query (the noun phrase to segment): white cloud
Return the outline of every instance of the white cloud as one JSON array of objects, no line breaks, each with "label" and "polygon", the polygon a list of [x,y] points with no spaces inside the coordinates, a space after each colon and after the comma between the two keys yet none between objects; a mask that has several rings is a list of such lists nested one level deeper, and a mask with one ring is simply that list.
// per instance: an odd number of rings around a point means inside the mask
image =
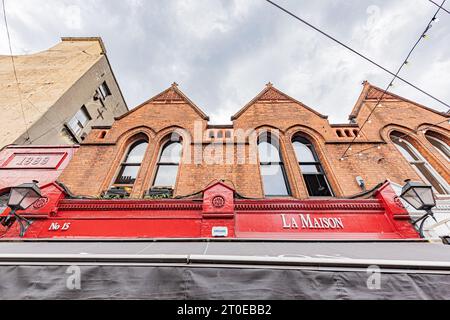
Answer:
[{"label": "white cloud", "polygon": [[67,28],[70,29],[74,30],[78,30],[82,28],[82,20],[81,9],[79,6],[75,5],[70,5],[66,7],[62,7],[60,10],[60,14],[64,21]]},{"label": "white cloud", "polygon": [[[208,114],[215,123],[225,122],[264,88],[264,84],[271,81],[283,91],[329,117],[332,122],[342,122],[346,120],[361,90],[360,82],[366,79],[381,87],[388,84],[390,76],[296,20],[262,0],[90,0],[6,0],[14,53],[29,53],[46,49],[58,42],[60,36],[103,36],[111,63],[130,107],[134,106],[167,87],[174,81]],[[371,0],[366,2],[358,0],[328,0],[318,1],[296,0],[278,0],[279,3],[346,43],[393,70],[397,68],[437,8],[424,0]],[[402,76],[445,101],[450,101],[449,85],[450,15],[442,13],[440,22],[431,29],[429,40],[420,44],[413,54],[410,65],[401,72]],[[439,104],[398,81],[393,90],[411,99],[435,108],[442,108]],[[4,25],[0,22],[0,54],[8,54]]]}]

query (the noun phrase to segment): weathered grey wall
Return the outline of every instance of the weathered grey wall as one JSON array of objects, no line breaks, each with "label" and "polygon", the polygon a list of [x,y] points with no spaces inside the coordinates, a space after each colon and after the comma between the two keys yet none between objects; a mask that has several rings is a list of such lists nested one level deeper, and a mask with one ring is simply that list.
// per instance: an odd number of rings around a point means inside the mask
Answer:
[{"label": "weathered grey wall", "polygon": [[[86,129],[88,133],[92,125],[110,125],[114,116],[119,115],[127,111],[127,107],[113,74],[107,59],[103,44],[100,38],[67,38],[55,46],[45,51],[34,54],[14,57],[19,87],[16,82],[10,56],[0,56],[0,112],[3,121],[0,130],[0,148],[10,144],[64,144],[77,142],[63,129],[65,123],[85,104],[93,120]],[[99,101],[95,102],[93,98],[95,91],[105,79],[113,95],[106,98],[105,105],[103,109]],[[104,119],[97,118],[98,114],[97,108],[104,110],[103,115]]]}]

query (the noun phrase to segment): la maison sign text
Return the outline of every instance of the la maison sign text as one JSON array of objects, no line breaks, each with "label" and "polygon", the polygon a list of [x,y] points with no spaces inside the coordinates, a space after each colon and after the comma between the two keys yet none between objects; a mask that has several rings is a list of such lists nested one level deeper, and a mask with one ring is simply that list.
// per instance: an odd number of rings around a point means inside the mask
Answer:
[{"label": "la maison sign text", "polygon": [[319,218],[313,217],[309,214],[289,215],[285,214],[281,214],[281,220],[283,229],[340,229],[344,229],[344,224],[342,218],[320,217]]}]

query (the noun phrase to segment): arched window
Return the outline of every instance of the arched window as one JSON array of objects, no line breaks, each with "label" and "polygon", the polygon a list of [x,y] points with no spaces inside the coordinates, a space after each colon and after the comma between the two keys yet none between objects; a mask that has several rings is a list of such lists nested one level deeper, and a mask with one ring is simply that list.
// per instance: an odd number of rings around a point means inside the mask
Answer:
[{"label": "arched window", "polygon": [[415,170],[425,183],[429,183],[434,189],[436,193],[443,194],[447,194],[450,192],[450,188],[446,181],[442,178],[412,144],[402,138],[402,134],[398,132],[393,132],[390,137],[393,142],[397,148]]},{"label": "arched window", "polygon": [[288,196],[291,194],[279,146],[278,140],[273,138],[273,136],[269,134],[264,134],[260,136],[258,143],[259,158],[265,196]]},{"label": "arched window", "polygon": [[175,185],[182,153],[182,146],[181,139],[177,141],[170,141],[164,144],[161,149],[159,160],[157,164],[156,175],[154,180],[153,187],[166,187],[174,189]]},{"label": "arched window", "polygon": [[295,136],[292,142],[295,152],[303,177],[308,190],[309,196],[333,196],[333,193],[329,184],[322,166],[313,146],[308,139],[301,136]]},{"label": "arched window", "polygon": [[139,140],[130,146],[126,156],[120,166],[119,172],[114,183],[114,187],[133,187],[136,179],[143,159],[145,155],[146,150],[148,146],[148,142],[145,140]]},{"label": "arched window", "polygon": [[442,140],[435,136],[430,134],[431,133],[428,133],[425,135],[427,139],[448,161],[450,161],[450,147]]}]

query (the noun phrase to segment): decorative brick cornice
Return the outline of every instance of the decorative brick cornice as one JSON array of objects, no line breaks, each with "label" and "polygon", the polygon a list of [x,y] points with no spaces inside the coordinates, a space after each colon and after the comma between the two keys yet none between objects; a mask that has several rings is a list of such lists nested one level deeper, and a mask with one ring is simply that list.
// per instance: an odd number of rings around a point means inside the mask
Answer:
[{"label": "decorative brick cornice", "polygon": [[254,201],[237,201],[235,208],[238,211],[260,211],[264,210],[269,211],[290,211],[294,210],[303,211],[318,210],[325,211],[348,211],[367,210],[374,211],[372,210],[384,211],[383,206],[376,200],[342,201],[325,201],[321,200],[307,201],[296,201],[282,202],[278,201],[274,202],[268,201],[262,201],[258,202]]},{"label": "decorative brick cornice", "polygon": [[[348,201],[345,200],[337,201],[316,200],[312,201],[290,201],[268,200],[237,200],[235,206],[235,211],[310,211],[314,210],[327,211],[357,211],[359,210],[380,211],[384,210],[383,206],[376,200],[370,200]],[[58,206],[59,210],[64,211],[76,210],[85,211],[119,211],[128,210],[135,211],[156,210],[171,211],[169,210],[180,211],[202,211],[202,204],[197,202],[182,200],[153,201],[143,200],[79,200],[67,199],[61,201]]]},{"label": "decorative brick cornice", "polygon": [[175,200],[159,201],[137,200],[62,200],[57,207],[62,211],[75,210],[88,211],[92,210],[105,211],[118,211],[129,210],[133,211],[154,210],[161,210],[168,211],[173,210],[178,211],[182,210],[189,211],[202,211],[202,203],[197,203],[190,201],[181,201]]}]

